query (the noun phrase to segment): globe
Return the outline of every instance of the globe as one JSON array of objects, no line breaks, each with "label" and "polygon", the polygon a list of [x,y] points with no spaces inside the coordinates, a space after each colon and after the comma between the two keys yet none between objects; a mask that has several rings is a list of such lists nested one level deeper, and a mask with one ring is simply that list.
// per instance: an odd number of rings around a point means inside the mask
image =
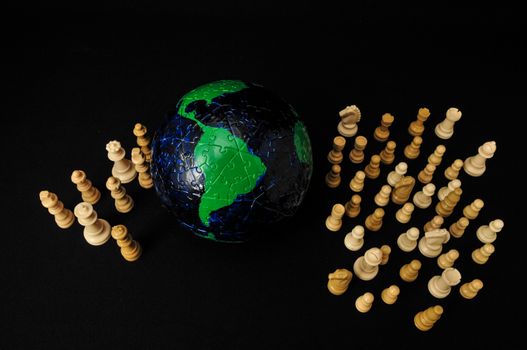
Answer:
[{"label": "globe", "polygon": [[172,212],[180,224],[198,236],[221,242],[243,242],[250,238],[255,228],[294,215],[304,198],[312,176],[312,154],[310,140],[305,126],[291,105],[260,85],[237,80],[222,80],[203,85],[189,92],[180,99],[174,111],[167,113],[165,120],[156,132],[152,142],[151,172],[156,192],[164,206]]}]

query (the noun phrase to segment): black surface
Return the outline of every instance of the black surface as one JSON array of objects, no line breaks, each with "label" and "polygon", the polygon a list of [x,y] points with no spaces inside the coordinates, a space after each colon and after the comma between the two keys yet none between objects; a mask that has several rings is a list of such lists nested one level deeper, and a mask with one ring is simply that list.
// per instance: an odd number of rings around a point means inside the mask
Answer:
[{"label": "black surface", "polygon": [[[512,88],[520,72],[516,51],[520,43],[514,8],[455,7],[423,9],[373,5],[366,9],[304,5],[196,4],[174,10],[134,3],[130,5],[64,9],[60,7],[19,8],[4,14],[4,86],[8,90],[3,119],[2,214],[2,243],[0,247],[0,348],[245,348],[333,348],[363,346],[425,347],[435,345],[449,348],[469,341],[478,346],[493,340],[505,343],[521,338],[517,328],[524,327],[524,290],[517,285],[523,281],[525,241],[522,224],[523,206],[511,204],[516,197],[523,203],[523,147],[514,133],[523,115],[520,92]],[[153,191],[141,190],[136,183],[125,187],[137,203],[131,214],[117,214],[104,183],[112,168],[105,151],[107,141],[118,138],[128,150],[136,144],[131,131],[136,120],[154,130],[183,93],[198,85],[217,79],[241,79],[262,84],[288,100],[305,119],[313,144],[315,169],[309,193],[298,215],[243,245],[216,244],[182,231],[159,203]],[[457,266],[465,282],[480,277],[486,286],[473,301],[462,300],[456,286],[448,298],[436,301],[426,290],[427,279],[440,272],[434,261],[414,253],[404,254],[396,248],[395,238],[409,226],[395,223],[395,205],[389,204],[383,229],[377,233],[367,232],[365,248],[388,243],[393,249],[392,257],[374,281],[362,282],[355,277],[346,293],[338,298],[326,291],[327,274],[337,268],[350,267],[360,254],[345,250],[343,236],[374,209],[373,196],[393,166],[383,166],[380,180],[367,181],[360,220],[346,220],[340,233],[327,232],[323,223],[333,203],[349,200],[347,184],[358,167],[345,160],[342,186],[330,191],[323,182],[329,166],[325,158],[336,130],[339,109],[356,103],[364,114],[358,132],[368,137],[367,158],[383,147],[370,137],[383,112],[395,114],[392,137],[397,143],[396,162],[402,160],[402,149],[411,139],[405,130],[421,106],[431,108],[420,159],[409,162],[410,174],[415,176],[439,141],[432,129],[451,105],[464,111],[453,138],[444,142],[448,150],[433,182],[441,188],[446,182],[441,173],[455,158],[473,155],[479,145],[488,140],[497,140],[498,150],[481,179],[462,175],[463,197],[447,225],[458,218],[463,207],[478,196],[486,201],[478,220],[472,222],[462,239],[451,239],[446,248],[456,247],[461,253]],[[124,223],[145,250],[140,262],[125,263],[113,240],[98,248],[87,245],[78,224],[61,231],[37,199],[42,188],[55,192],[70,209],[81,199],[69,179],[72,169],[84,169],[104,195],[95,210],[112,224]],[[480,244],[475,237],[476,227],[501,217],[506,223],[496,242],[496,252],[486,265],[478,266],[470,260],[470,252]],[[418,332],[413,324],[413,314],[435,304],[443,305],[446,313],[429,333]],[[408,285],[399,280],[398,268],[417,256],[425,264],[417,281]],[[372,310],[363,316],[354,309],[355,298],[367,290],[377,297]],[[397,304],[385,306],[380,299],[380,290],[396,282],[402,290]],[[415,211],[411,224],[420,227],[434,215],[432,209]]]}]

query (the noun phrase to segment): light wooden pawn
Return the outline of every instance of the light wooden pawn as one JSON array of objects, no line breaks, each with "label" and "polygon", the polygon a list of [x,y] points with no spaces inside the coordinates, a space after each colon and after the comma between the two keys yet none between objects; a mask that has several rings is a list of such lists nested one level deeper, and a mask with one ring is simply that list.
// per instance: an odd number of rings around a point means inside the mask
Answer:
[{"label": "light wooden pawn", "polygon": [[151,141],[149,137],[145,134],[147,134],[147,128],[143,125],[139,123],[136,123],[133,130],[134,135],[137,137],[137,144],[140,148],[145,157],[145,159],[149,164],[151,161],[151,151],[149,146]]},{"label": "light wooden pawn", "polygon": [[483,282],[479,279],[475,279],[470,282],[468,282],[462,285],[459,290],[461,296],[466,299],[473,299],[483,287]]},{"label": "light wooden pawn", "polygon": [[435,191],[436,188],[434,184],[430,183],[429,183],[424,186],[423,186],[422,190],[417,192],[413,197],[413,202],[415,206],[421,209],[425,209],[429,207],[432,203],[432,196],[434,195]]},{"label": "light wooden pawn", "polygon": [[452,236],[456,238],[460,238],[464,233],[469,224],[469,220],[465,217],[461,217],[449,227],[449,232]]},{"label": "light wooden pawn", "polygon": [[401,162],[396,165],[395,169],[388,174],[387,179],[388,184],[392,187],[394,187],[402,178],[407,172],[408,167],[407,163],[403,162]]},{"label": "light wooden pawn", "polygon": [[434,325],[441,317],[444,311],[443,307],[439,305],[435,305],[423,311],[417,313],[414,318],[414,323],[417,328],[422,331],[427,331],[431,329]]},{"label": "light wooden pawn", "polygon": [[405,157],[409,159],[415,159],[419,156],[420,152],[420,148],[422,144],[423,140],[420,136],[415,136],[412,140],[410,144],[405,147],[404,152]]},{"label": "light wooden pawn", "polygon": [[447,139],[451,138],[454,133],[454,124],[462,117],[462,113],[459,109],[452,107],[447,110],[446,115],[444,120],[436,125],[435,129],[435,133],[439,138],[443,139]]},{"label": "light wooden pawn", "polygon": [[426,232],[423,236],[419,241],[418,246],[419,250],[423,256],[430,258],[435,258],[439,256],[442,251],[443,245],[449,241],[450,237],[449,232],[445,229],[439,229],[431,231]]},{"label": "light wooden pawn", "polygon": [[347,249],[351,250],[352,251],[357,251],[361,249],[364,243],[364,233],[365,231],[363,226],[361,225],[357,225],[345,236],[344,243]]},{"label": "light wooden pawn", "polygon": [[504,226],[504,222],[500,218],[492,221],[487,225],[483,225],[479,227],[476,233],[478,240],[483,243],[493,243],[497,237],[497,233],[501,232]]},{"label": "light wooden pawn", "polygon": [[146,158],[140,148],[137,147],[132,149],[131,156],[132,163],[133,163],[138,174],[138,179],[139,183],[142,188],[149,189],[153,187],[153,181],[149,169],[149,165],[147,161],[146,163]]},{"label": "light wooden pawn", "polygon": [[106,145],[106,149],[108,152],[107,156],[110,160],[114,162],[112,169],[112,175],[120,180],[124,184],[129,183],[133,181],[137,175],[137,173],[131,161],[125,158],[125,150],[121,146],[120,142],[116,141],[111,141]]},{"label": "light wooden pawn", "polygon": [[481,265],[484,264],[488,261],[490,256],[494,253],[495,249],[495,247],[490,243],[485,243],[483,246],[473,251],[471,256],[474,262]]},{"label": "light wooden pawn", "polygon": [[488,141],[478,148],[478,153],[474,156],[467,158],[464,162],[463,168],[468,175],[475,177],[482,176],[486,169],[486,160],[492,158],[496,150],[496,141]]},{"label": "light wooden pawn", "polygon": [[332,164],[339,164],[343,161],[343,157],[342,150],[344,149],[346,142],[345,138],[341,136],[336,136],[333,140],[333,147],[331,151],[329,152],[327,157],[328,161]]},{"label": "light wooden pawn", "polygon": [[380,265],[385,265],[388,263],[391,252],[391,247],[388,245],[383,245],[380,247],[381,253],[382,251],[382,256],[381,260]]},{"label": "light wooden pawn", "polygon": [[395,154],[394,154],[396,147],[396,143],[393,141],[388,141],[385,147],[381,152],[380,155],[380,159],[382,163],[388,165],[392,164],[395,158]]},{"label": "light wooden pawn", "polygon": [[371,248],[366,251],[364,255],[360,257],[354,262],[353,269],[355,275],[360,279],[366,281],[372,280],[378,274],[379,268],[379,264],[381,263],[383,254],[380,248]]},{"label": "light wooden pawn", "polygon": [[415,185],[415,179],[411,176],[404,176],[394,187],[392,191],[391,196],[392,202],[396,204],[401,205],[408,201]]},{"label": "light wooden pawn", "polygon": [[142,253],[142,249],[139,243],[132,238],[128,231],[127,227],[123,225],[117,225],[112,227],[111,236],[116,240],[118,245],[120,249],[121,254],[126,261],[132,262],[138,260]]},{"label": "light wooden pawn", "polygon": [[426,184],[430,183],[432,180],[434,173],[436,169],[436,166],[430,163],[428,163],[425,167],[425,168],[420,171],[418,175],[418,179],[421,183]]},{"label": "light wooden pawn", "polygon": [[450,267],[445,269],[444,269],[441,275],[438,275],[431,278],[428,283],[428,289],[431,294],[438,299],[442,299],[446,297],[450,294],[452,287],[460,283],[461,279],[461,273],[455,268]]},{"label": "light wooden pawn", "polygon": [[444,218],[442,216],[436,215],[429,221],[424,225],[423,230],[425,232],[426,232],[438,229],[442,226],[444,222]]},{"label": "light wooden pawn", "polygon": [[367,178],[372,179],[376,179],[380,174],[380,161],[381,159],[379,155],[372,155],[369,164],[365,167],[364,172]]},{"label": "light wooden pawn", "polygon": [[411,227],[405,232],[399,235],[399,236],[397,240],[397,244],[400,249],[405,252],[410,252],[414,250],[417,246],[417,241],[419,237],[419,229],[415,227]]},{"label": "light wooden pawn", "polygon": [[386,113],[382,115],[381,120],[381,125],[376,128],[374,132],[374,137],[377,141],[381,142],[385,142],[389,138],[390,132],[389,128],[392,124],[394,121],[394,116],[389,113]]},{"label": "light wooden pawn", "polygon": [[115,206],[118,212],[127,213],[131,211],[134,206],[134,202],[132,198],[126,193],[126,189],[122,186],[120,180],[117,178],[112,176],[108,178],[106,183],[106,187],[111,193],[112,198],[114,198],[115,202]]},{"label": "light wooden pawn", "polygon": [[342,218],[345,212],[345,207],[341,204],[335,204],[332,208],[330,216],[328,216],[325,223],[328,230],[333,231],[339,231],[342,225]]},{"label": "light wooden pawn", "polygon": [[348,217],[352,218],[356,217],[360,214],[361,208],[360,204],[362,200],[359,194],[354,194],[351,198],[345,205],[345,213]]},{"label": "light wooden pawn", "polygon": [[380,207],[384,207],[385,206],[389,203],[390,199],[390,195],[392,190],[392,187],[388,185],[383,185],[380,190],[375,196],[374,198],[374,202]]},{"label": "light wooden pawn", "polygon": [[51,192],[45,190],[39,192],[39,198],[43,207],[45,207],[51,215],[53,215],[56,223],[59,228],[66,229],[72,226],[75,220],[75,218],[71,210],[65,208],[63,203],[58,199],[57,195]]},{"label": "light wooden pawn", "polygon": [[425,128],[424,126],[424,122],[429,118],[430,114],[430,112],[428,108],[420,108],[418,111],[417,118],[416,120],[412,122],[409,126],[408,131],[411,136],[421,136],[423,133]]},{"label": "light wooden pawn", "polygon": [[357,123],[361,120],[361,113],[358,107],[354,105],[350,105],[352,106],[348,106],[339,112],[339,116],[341,120],[338,125],[338,131],[342,136],[347,137],[352,137],[357,133],[358,129]]},{"label": "light wooden pawn", "polygon": [[453,191],[457,188],[461,188],[461,182],[459,179],[455,179],[450,181],[447,185],[439,189],[438,194],[437,196],[440,201],[444,200],[449,193]]},{"label": "light wooden pawn", "polygon": [[349,186],[352,191],[356,192],[360,192],[363,190],[364,186],[364,182],[366,175],[364,171],[358,170],[353,178],[350,182]]},{"label": "light wooden pawn", "polygon": [[480,199],[475,199],[472,203],[466,206],[463,210],[463,214],[467,219],[472,220],[476,219],[479,214],[479,213],[484,206],[484,201]]},{"label": "light wooden pawn", "polygon": [[446,253],[442,254],[438,257],[437,262],[438,266],[442,269],[445,269],[453,266],[455,262],[459,257],[459,251],[455,249],[451,249]]},{"label": "light wooden pawn", "polygon": [[374,301],[374,296],[371,292],[366,292],[366,293],[358,297],[355,302],[355,306],[358,311],[362,313],[367,313],[371,308]]},{"label": "light wooden pawn", "polygon": [[330,292],[334,295],[341,295],[346,292],[350,283],[352,279],[352,274],[350,270],[344,269],[338,269],[328,275],[328,280],[327,287]]},{"label": "light wooden pawn", "polygon": [[106,220],[98,218],[97,214],[90,203],[84,202],[80,202],[74,209],[74,213],[77,218],[79,223],[84,227],[83,233],[84,237],[88,243],[94,246],[98,246],[107,242],[111,235],[111,226]]},{"label": "light wooden pawn", "polygon": [[364,151],[367,145],[367,138],[363,136],[357,136],[354,141],[354,148],[350,151],[349,156],[350,161],[355,164],[358,164],[363,162],[365,155],[364,156]]},{"label": "light wooden pawn", "polygon": [[411,216],[415,208],[413,204],[409,202],[407,202],[397,211],[395,216],[397,221],[404,224],[409,222],[411,218]]},{"label": "light wooden pawn", "polygon": [[389,305],[391,305],[395,303],[400,293],[400,288],[396,285],[392,285],[382,291],[381,294],[381,298],[383,302]]},{"label": "light wooden pawn", "polygon": [[463,166],[463,160],[459,159],[457,159],[445,170],[444,175],[448,180],[452,180],[456,179],[459,175],[459,173]]},{"label": "light wooden pawn", "polygon": [[434,151],[428,158],[428,163],[432,164],[437,167],[441,164],[443,156],[446,151],[446,147],[445,146],[440,144],[436,147]]},{"label": "light wooden pawn", "polygon": [[84,202],[87,202],[93,205],[97,203],[100,199],[101,195],[100,191],[95,187],[93,186],[91,181],[87,177],[85,172],[81,170],[74,170],[71,176],[71,180],[76,186],[79,192],[81,192],[81,196]]},{"label": "light wooden pawn", "polygon": [[416,259],[414,259],[409,263],[402,266],[399,272],[399,275],[403,281],[408,282],[412,282],[416,280],[417,278],[422,265],[420,261]]},{"label": "light wooden pawn", "polygon": [[443,217],[447,217],[451,215],[455,207],[460,200],[462,193],[463,192],[461,188],[457,188],[451,192],[441,201],[436,205],[435,210],[437,214]]},{"label": "light wooden pawn", "polygon": [[365,220],[365,227],[369,230],[374,232],[379,231],[382,226],[383,222],[383,218],[385,214],[385,211],[381,208],[376,208],[373,213],[368,216]]},{"label": "light wooden pawn", "polygon": [[325,180],[326,185],[330,188],[335,188],[339,186],[341,182],[341,177],[340,172],[341,174],[341,169],[340,165],[334,164],[326,175]]}]

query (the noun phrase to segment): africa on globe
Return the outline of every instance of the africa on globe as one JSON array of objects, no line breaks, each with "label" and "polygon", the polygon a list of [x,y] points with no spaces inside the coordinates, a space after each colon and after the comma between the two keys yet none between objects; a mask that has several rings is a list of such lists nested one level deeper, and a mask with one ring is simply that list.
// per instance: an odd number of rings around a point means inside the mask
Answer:
[{"label": "africa on globe", "polygon": [[285,217],[294,215],[304,198],[310,182],[312,171],[312,156],[310,140],[305,126],[291,105],[260,85],[236,80],[223,80],[202,85],[183,96],[176,105],[175,111],[169,112],[153,138],[151,171],[156,191],[164,206],[172,212],[180,224],[195,234],[213,240],[227,242],[242,242],[247,240],[258,225],[273,223]]}]

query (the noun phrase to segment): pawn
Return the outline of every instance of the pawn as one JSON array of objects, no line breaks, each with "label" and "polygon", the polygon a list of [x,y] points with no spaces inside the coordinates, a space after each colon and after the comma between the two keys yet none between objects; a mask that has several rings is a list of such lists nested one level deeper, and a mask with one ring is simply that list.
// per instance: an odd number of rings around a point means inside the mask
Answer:
[{"label": "pawn", "polygon": [[386,206],[389,202],[390,196],[392,189],[392,187],[388,185],[383,185],[380,191],[376,194],[374,198],[374,202],[380,207],[382,207]]},{"label": "pawn", "polygon": [[441,253],[444,243],[447,243],[450,237],[449,232],[445,229],[438,229],[431,231],[425,232],[424,236],[419,240],[418,247],[422,255],[429,258],[434,258],[438,257]]},{"label": "pawn", "polygon": [[449,180],[453,180],[457,178],[461,169],[463,166],[463,160],[459,159],[456,159],[451,165],[451,166],[446,169],[444,173],[445,178]]},{"label": "pawn", "polygon": [[361,192],[364,187],[364,182],[366,175],[364,171],[358,170],[360,171],[357,171],[354,177],[350,182],[349,186],[352,191],[357,192]]},{"label": "pawn", "polygon": [[385,265],[388,263],[390,254],[391,254],[391,250],[390,246],[386,245],[382,245],[380,249],[382,253],[382,257],[381,260],[380,265]]},{"label": "pawn", "polygon": [[57,195],[51,192],[47,191],[40,191],[39,196],[40,200],[43,207],[47,208],[49,213],[54,216],[55,221],[59,228],[65,229],[71,227],[75,220],[75,218],[71,210],[65,208],[63,203],[58,199]]},{"label": "pawn", "polygon": [[475,177],[479,177],[485,172],[486,168],[486,160],[492,158],[496,150],[496,141],[488,141],[478,148],[478,153],[474,156],[467,158],[464,162],[463,168],[468,175]]},{"label": "pawn", "polygon": [[381,120],[381,125],[375,129],[374,133],[374,137],[377,141],[381,142],[385,142],[389,137],[390,133],[389,128],[392,124],[394,120],[394,116],[389,113],[386,113],[382,115]]},{"label": "pawn", "polygon": [[440,189],[437,196],[440,201],[444,200],[448,194],[456,189],[461,187],[461,182],[459,179],[456,179],[452,180],[445,186]]},{"label": "pawn", "polygon": [[361,209],[360,205],[362,200],[359,194],[354,194],[351,198],[345,205],[345,213],[348,217],[353,218],[358,216],[361,210]]},{"label": "pawn", "polygon": [[108,158],[115,163],[112,168],[112,175],[120,180],[123,184],[132,182],[137,175],[137,173],[131,161],[125,158],[125,150],[121,146],[120,142],[116,141],[111,141],[106,145],[106,149],[108,152]]},{"label": "pawn", "polygon": [[120,249],[121,254],[126,261],[132,262],[138,260],[142,253],[142,249],[138,242],[134,240],[128,232],[128,229],[123,225],[117,225],[112,227],[111,236],[116,240],[118,245]]},{"label": "pawn", "polygon": [[417,278],[422,265],[420,261],[415,259],[409,263],[402,266],[399,272],[399,274],[402,280],[406,282],[412,282],[416,280]]},{"label": "pawn", "polygon": [[399,222],[404,224],[409,222],[411,218],[411,214],[412,214],[414,210],[414,206],[411,202],[406,202],[396,213],[396,220]]},{"label": "pawn", "polygon": [[378,274],[379,266],[382,260],[382,253],[381,249],[377,248],[371,248],[366,251],[364,255],[355,260],[353,267],[353,270],[356,276],[363,281],[367,281],[371,280]]},{"label": "pawn", "polygon": [[438,275],[431,278],[428,283],[428,289],[431,294],[436,298],[441,299],[447,297],[450,293],[452,287],[457,285],[461,280],[461,275],[459,271],[454,268],[451,267],[444,269],[441,275]]},{"label": "pawn", "polygon": [[460,200],[461,195],[463,191],[461,188],[457,188],[451,192],[441,201],[436,205],[435,210],[437,214],[443,217],[447,217],[451,215],[455,207]]},{"label": "pawn", "polygon": [[360,225],[356,225],[352,230],[352,231],[347,234],[346,235],[344,241],[346,248],[352,251],[356,251],[360,250],[364,243],[364,227]]},{"label": "pawn", "polygon": [[423,230],[425,232],[427,232],[441,228],[444,222],[444,218],[442,216],[436,215],[429,221],[424,225]]},{"label": "pawn", "polygon": [[413,251],[416,247],[417,245],[417,241],[419,237],[419,232],[418,228],[414,227],[412,227],[400,235],[399,236],[397,240],[397,244],[400,249],[405,252],[409,252]]},{"label": "pawn", "polygon": [[436,169],[436,166],[430,163],[428,163],[424,169],[420,171],[418,175],[418,179],[421,183],[426,184],[430,183],[433,177],[433,175]]},{"label": "pawn", "polygon": [[462,297],[466,299],[473,299],[483,287],[483,282],[479,279],[474,279],[473,281],[465,283],[460,287],[459,291]]},{"label": "pawn", "polygon": [[469,220],[465,217],[462,217],[455,222],[449,227],[449,232],[452,236],[456,238],[460,238],[464,233],[469,224]]},{"label": "pawn", "polygon": [[83,233],[84,237],[89,244],[96,246],[102,245],[109,240],[111,233],[111,228],[109,223],[105,220],[99,219],[96,212],[90,203],[82,202],[77,205],[74,209],[74,214],[80,224],[85,227]]},{"label": "pawn", "polygon": [[149,170],[149,166],[145,156],[141,150],[141,149],[136,147],[132,149],[131,156],[132,163],[133,163],[138,174],[138,179],[139,183],[142,188],[149,189],[153,187],[153,181],[150,174]]},{"label": "pawn", "polygon": [[484,201],[480,199],[475,199],[472,203],[466,206],[463,210],[463,214],[467,219],[472,220],[476,219],[479,214],[480,210],[484,207]]},{"label": "pawn", "polygon": [[433,153],[428,157],[428,163],[432,164],[437,167],[441,164],[443,156],[447,148],[443,145],[438,145],[435,149]]},{"label": "pawn", "polygon": [[81,192],[81,196],[84,202],[87,202],[93,205],[99,201],[101,194],[99,190],[93,186],[91,181],[87,177],[84,171],[80,170],[73,170],[71,177],[71,181],[76,185],[79,192]]},{"label": "pawn", "polygon": [[332,164],[339,164],[342,162],[343,158],[342,150],[344,149],[346,141],[344,137],[340,136],[336,136],[333,141],[333,149],[329,152],[327,157],[328,161]]},{"label": "pawn", "polygon": [[357,136],[355,139],[354,144],[354,148],[350,151],[349,156],[350,161],[355,164],[362,163],[364,159],[364,148],[365,150],[367,144],[367,140],[366,137],[362,136]]},{"label": "pawn", "polygon": [[339,116],[341,120],[338,125],[338,131],[342,136],[346,137],[350,137],[354,136],[357,132],[358,128],[357,124],[361,118],[361,113],[358,107],[354,105],[348,106],[344,109],[339,112]]},{"label": "pawn", "polygon": [[362,313],[367,313],[371,308],[374,300],[374,296],[371,292],[366,292],[366,293],[360,296],[356,299],[355,306],[358,311]]},{"label": "pawn", "polygon": [[445,253],[443,254],[438,257],[437,262],[438,266],[442,269],[445,269],[453,266],[455,261],[459,258],[459,253],[456,249],[452,249]]},{"label": "pawn", "polygon": [[490,255],[494,254],[495,248],[491,243],[485,243],[481,248],[477,248],[477,249],[473,251],[471,256],[474,262],[481,265],[486,263],[489,259]]},{"label": "pawn", "polygon": [[406,146],[404,150],[404,155],[409,159],[415,159],[419,156],[420,152],[420,147],[423,141],[421,137],[419,136],[415,136],[409,145]]},{"label": "pawn", "polygon": [[391,305],[395,303],[400,293],[400,291],[399,287],[395,285],[392,285],[387,288],[383,290],[381,294],[381,298],[386,304]]},{"label": "pawn", "polygon": [[367,229],[374,232],[379,231],[382,226],[383,222],[383,218],[385,214],[384,210],[381,208],[376,208],[374,212],[368,216],[365,220],[365,225]]},{"label": "pawn", "polygon": [[349,284],[352,279],[352,274],[350,270],[344,269],[338,269],[334,272],[329,274],[328,277],[328,282],[327,286],[329,291],[334,295],[342,295],[348,288]]},{"label": "pawn", "polygon": [[460,119],[462,115],[461,111],[456,108],[449,108],[446,113],[446,116],[444,120],[436,125],[435,129],[435,133],[439,138],[443,139],[447,139],[451,138],[454,132],[454,124]]},{"label": "pawn", "polygon": [[476,233],[477,237],[481,243],[491,243],[495,241],[497,237],[497,233],[501,231],[504,226],[504,221],[497,219],[492,221],[487,225],[483,225],[479,227]]},{"label": "pawn", "polygon": [[421,209],[425,209],[429,207],[431,205],[432,201],[432,196],[434,195],[435,191],[436,188],[434,184],[430,183],[427,183],[422,189],[422,190],[416,193],[415,194],[413,198],[413,202],[415,206]]},{"label": "pawn", "polygon": [[380,174],[380,161],[381,159],[379,155],[373,155],[370,160],[370,162],[365,168],[364,172],[367,178],[372,179],[376,179]]},{"label": "pawn", "polygon": [[146,136],[147,132],[147,128],[143,125],[139,123],[136,123],[133,130],[133,134],[137,137],[137,145],[140,147],[141,151],[144,155],[147,162],[151,162],[151,151],[149,147],[150,141],[150,137]]},{"label": "pawn", "polygon": [[128,195],[126,194],[126,190],[121,184],[120,180],[112,176],[108,178],[106,183],[106,187],[111,193],[112,198],[114,198],[115,202],[115,206],[117,210],[122,213],[127,213],[133,209],[134,203],[133,199]]},{"label": "pawn", "polygon": [[388,174],[387,179],[388,184],[393,187],[399,182],[406,173],[408,168],[407,163],[403,162],[401,162],[396,165],[395,170],[392,171]]},{"label": "pawn", "polygon": [[388,141],[383,151],[381,151],[380,155],[380,159],[383,164],[388,164],[386,165],[392,164],[395,158],[394,151],[395,153],[396,143],[393,141]]},{"label": "pawn", "polygon": [[330,171],[327,174],[325,178],[326,185],[330,188],[335,188],[339,186],[341,182],[341,178],[340,173],[341,173],[341,169],[340,165],[335,164],[331,167]]},{"label": "pawn", "polygon": [[394,187],[392,191],[391,197],[392,201],[396,204],[401,205],[408,201],[411,195],[411,193],[415,185],[415,179],[411,176],[404,176]]},{"label": "pawn", "polygon": [[335,204],[332,208],[331,214],[327,217],[326,222],[326,227],[331,231],[335,231],[333,232],[340,230],[340,229],[342,225],[342,218],[344,214],[345,210],[344,206],[341,204]]},{"label": "pawn", "polygon": [[409,134],[412,136],[421,136],[423,133],[425,128],[424,126],[424,122],[429,118],[430,114],[430,112],[428,108],[420,108],[417,115],[417,119],[411,123],[408,129]]},{"label": "pawn", "polygon": [[417,328],[422,331],[426,331],[430,330],[433,326],[440,318],[443,313],[443,309],[440,305],[436,305],[425,310],[417,313],[414,318],[414,323]]}]

